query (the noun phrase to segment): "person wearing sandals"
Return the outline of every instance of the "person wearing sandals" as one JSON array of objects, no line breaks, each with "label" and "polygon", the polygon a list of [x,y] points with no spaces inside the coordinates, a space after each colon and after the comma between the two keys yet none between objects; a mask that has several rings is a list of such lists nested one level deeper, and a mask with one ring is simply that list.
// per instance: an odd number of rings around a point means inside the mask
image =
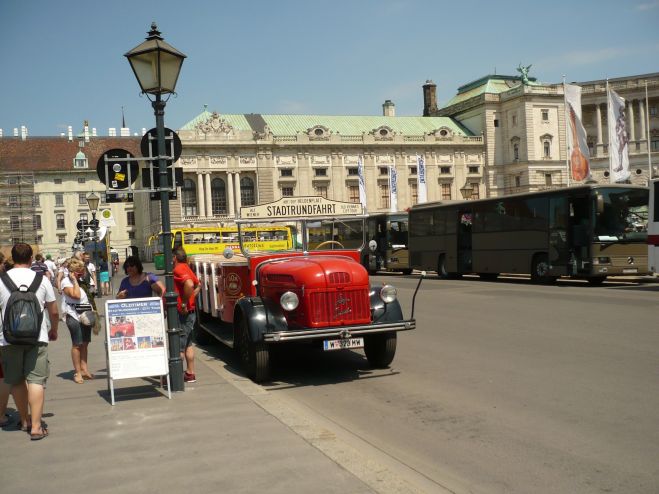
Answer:
[{"label": "person wearing sandals", "polygon": [[[46,382],[50,372],[48,357],[48,342],[57,340],[58,312],[53,286],[43,278],[35,294],[42,308],[48,311],[42,322],[37,345],[20,345],[10,344],[5,340],[3,332],[0,332],[1,357],[5,383],[11,387],[11,392],[20,416],[20,428],[30,433],[31,440],[40,440],[48,435],[47,427],[42,421]],[[38,274],[30,269],[33,252],[31,247],[24,243],[16,243],[11,250],[14,267],[6,272],[16,286],[24,285],[30,286]],[[3,313],[7,310],[10,293],[3,281],[0,285],[0,307]]]},{"label": "person wearing sandals", "polygon": [[66,316],[66,324],[71,335],[72,344],[71,355],[74,368],[74,381],[79,384],[83,383],[85,379],[93,379],[93,375],[88,371],[88,346],[91,341],[92,327],[83,324],[80,320],[81,311],[91,309],[90,301],[85,291],[80,285],[80,280],[85,274],[85,267],[84,262],[73,257],[68,264],[68,276],[62,278],[60,286],[64,295],[64,305]]},{"label": "person wearing sandals", "polygon": [[122,280],[116,297],[119,299],[130,298],[137,298],[150,297],[154,295],[161,297],[165,294],[165,287],[157,278],[153,273],[143,273],[143,266],[139,258],[135,256],[128,256],[123,265],[124,270],[127,276]]}]

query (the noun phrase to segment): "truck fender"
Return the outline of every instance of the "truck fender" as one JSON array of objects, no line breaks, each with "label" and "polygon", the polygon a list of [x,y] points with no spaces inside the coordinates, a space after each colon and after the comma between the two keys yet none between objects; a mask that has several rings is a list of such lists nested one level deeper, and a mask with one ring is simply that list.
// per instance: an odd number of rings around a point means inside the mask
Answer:
[{"label": "truck fender", "polygon": [[381,323],[403,321],[403,316],[400,304],[397,300],[387,304],[380,298],[379,291],[380,287],[371,287],[369,294],[373,324]]},{"label": "truck fender", "polygon": [[236,309],[234,313],[234,328],[237,328],[238,322],[241,317],[246,319],[252,342],[262,341],[264,333],[286,331],[288,326],[281,307],[271,300],[258,297],[244,297],[236,303]]}]

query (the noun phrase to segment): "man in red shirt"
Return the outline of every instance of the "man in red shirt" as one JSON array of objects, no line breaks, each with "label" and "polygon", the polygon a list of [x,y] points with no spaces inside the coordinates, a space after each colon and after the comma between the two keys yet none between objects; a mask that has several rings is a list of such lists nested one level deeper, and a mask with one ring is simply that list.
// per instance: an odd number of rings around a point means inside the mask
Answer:
[{"label": "man in red shirt", "polygon": [[196,317],[195,308],[195,299],[200,290],[200,283],[197,277],[190,268],[187,262],[187,256],[183,248],[177,248],[174,252],[174,267],[173,271],[174,285],[175,290],[178,295],[177,304],[178,313],[181,332],[181,358],[185,359],[187,368],[184,374],[184,382],[188,383],[192,383],[196,382],[196,378],[194,364],[194,348],[192,345],[192,335]]}]

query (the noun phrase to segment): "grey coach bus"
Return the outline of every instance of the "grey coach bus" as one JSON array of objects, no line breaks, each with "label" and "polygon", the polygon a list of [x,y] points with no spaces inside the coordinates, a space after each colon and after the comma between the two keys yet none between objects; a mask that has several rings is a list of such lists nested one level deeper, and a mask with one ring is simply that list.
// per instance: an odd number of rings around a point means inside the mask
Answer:
[{"label": "grey coach bus", "polygon": [[479,200],[425,203],[413,206],[410,211],[410,240],[409,245],[411,268],[423,270],[437,270],[439,277],[457,277],[463,274],[475,273],[486,279],[494,279],[501,273],[530,274],[533,282],[553,282],[560,276],[583,278],[594,284],[602,283],[607,276],[628,274],[639,275],[648,273],[647,250],[648,188],[628,185],[602,185],[592,184],[540,192],[519,194]]}]

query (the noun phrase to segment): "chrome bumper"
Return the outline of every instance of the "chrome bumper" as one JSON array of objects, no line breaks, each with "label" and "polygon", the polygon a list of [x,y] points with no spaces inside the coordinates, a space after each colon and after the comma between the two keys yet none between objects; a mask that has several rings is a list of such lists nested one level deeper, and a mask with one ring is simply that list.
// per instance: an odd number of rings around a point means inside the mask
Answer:
[{"label": "chrome bumper", "polygon": [[343,339],[367,335],[386,332],[411,330],[416,328],[416,324],[415,319],[390,323],[335,327],[304,329],[306,330],[284,331],[266,333],[262,336],[265,342],[274,343],[290,341],[297,341],[317,339],[335,338],[339,338]]}]

